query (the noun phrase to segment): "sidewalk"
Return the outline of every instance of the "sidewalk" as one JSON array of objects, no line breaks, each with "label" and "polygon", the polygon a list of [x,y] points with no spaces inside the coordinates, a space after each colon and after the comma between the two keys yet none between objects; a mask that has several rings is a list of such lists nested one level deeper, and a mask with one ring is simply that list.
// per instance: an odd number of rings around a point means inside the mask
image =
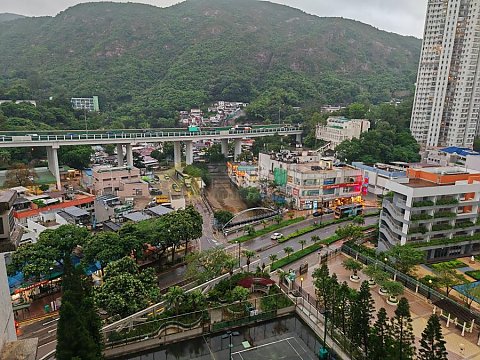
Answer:
[{"label": "sidewalk", "polygon": [[14,310],[15,320],[21,324],[28,321],[35,319],[44,317],[47,314],[45,310],[45,306],[49,305],[50,309],[50,313],[53,313],[52,308],[52,303],[53,301],[57,302],[57,307],[60,302],[62,296],[61,292],[56,292],[56,293],[45,296],[39,299],[33,301],[28,309],[23,309],[15,311]]},{"label": "sidewalk", "polygon": [[[478,330],[475,330],[471,333],[465,333],[464,337],[461,336],[461,329],[451,324],[449,328],[445,327],[445,321],[441,319],[442,330],[446,343],[449,360],[458,360],[467,359],[469,360],[480,359],[480,347],[476,345],[478,336]],[[416,347],[419,348],[419,341],[428,319],[433,312],[433,308],[424,297],[418,295],[407,289],[403,295],[408,299],[413,322],[413,329],[416,339]],[[293,269],[298,270],[301,264],[308,263],[309,265],[308,273],[302,275],[303,279],[302,287],[310,296],[315,298],[315,289],[313,284],[313,280],[311,275],[315,269],[319,267],[318,261],[319,255],[315,253],[286,266],[283,270]],[[358,290],[362,281],[369,279],[361,271],[359,275],[362,280],[358,283],[354,283],[349,280],[351,273],[343,268],[342,263],[348,256],[341,253],[328,261],[328,266],[331,274],[336,273],[339,283],[346,282],[350,287]],[[394,314],[395,306],[387,305],[386,298],[378,293],[378,285],[370,290],[377,310],[384,307],[391,318]],[[300,285],[299,277],[297,277],[297,285]]]}]

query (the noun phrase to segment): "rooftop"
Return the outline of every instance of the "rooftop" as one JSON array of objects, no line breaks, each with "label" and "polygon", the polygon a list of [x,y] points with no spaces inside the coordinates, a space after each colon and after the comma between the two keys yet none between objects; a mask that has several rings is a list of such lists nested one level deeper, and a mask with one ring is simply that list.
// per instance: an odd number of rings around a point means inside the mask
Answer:
[{"label": "rooftop", "polygon": [[460,156],[465,157],[469,155],[474,156],[479,156],[480,154],[480,153],[469,148],[459,147],[455,147],[451,146],[453,147],[449,147],[441,149],[440,150],[440,151],[451,154],[456,154]]},{"label": "rooftop", "polygon": [[150,212],[157,216],[159,216],[167,214],[173,211],[173,210],[164,206],[160,205],[153,207],[148,209],[148,212]]},{"label": "rooftop", "polygon": [[136,211],[138,212],[133,212],[126,214],[123,215],[123,217],[127,220],[135,222],[139,222],[145,220],[147,220],[151,218],[151,216],[143,213],[144,212],[140,212]]}]

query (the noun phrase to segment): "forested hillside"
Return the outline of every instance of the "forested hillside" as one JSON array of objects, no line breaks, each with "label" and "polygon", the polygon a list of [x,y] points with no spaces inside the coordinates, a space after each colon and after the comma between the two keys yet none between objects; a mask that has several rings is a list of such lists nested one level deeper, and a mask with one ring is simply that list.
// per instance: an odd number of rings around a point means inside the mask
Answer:
[{"label": "forested hillside", "polygon": [[0,13],[0,23],[14,20],[22,18],[25,18],[23,17],[25,16],[16,14],[10,13]]},{"label": "forested hillside", "polygon": [[252,0],[190,0],[166,9],[138,4],[93,3],[77,5],[53,17],[27,18],[0,24],[0,98],[66,99],[72,96],[100,96],[103,126],[120,127],[172,125],[177,111],[218,99],[253,102],[249,115],[260,121],[273,117],[271,107],[288,115],[295,106],[309,107],[327,103],[371,102],[376,103],[388,100],[398,91],[413,90],[421,42],[417,39],[385,32],[359,22],[338,18],[320,18],[286,6]]}]

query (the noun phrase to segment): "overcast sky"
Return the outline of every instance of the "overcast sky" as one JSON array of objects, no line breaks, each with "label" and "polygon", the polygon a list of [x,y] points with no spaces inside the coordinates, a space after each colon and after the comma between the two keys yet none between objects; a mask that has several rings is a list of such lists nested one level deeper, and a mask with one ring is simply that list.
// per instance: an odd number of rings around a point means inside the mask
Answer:
[{"label": "overcast sky", "polygon": [[[358,20],[372,25],[381,29],[407,35],[413,35],[417,37],[422,37],[427,0],[272,0],[272,2],[284,4],[301,9],[309,13],[321,16],[340,16]],[[87,0],[0,0],[0,12],[8,12],[31,16],[53,15],[73,5],[84,2],[90,2]],[[169,6],[180,1],[178,0],[140,0],[131,2],[140,2],[160,6]],[[129,0],[116,0],[121,3]]]}]

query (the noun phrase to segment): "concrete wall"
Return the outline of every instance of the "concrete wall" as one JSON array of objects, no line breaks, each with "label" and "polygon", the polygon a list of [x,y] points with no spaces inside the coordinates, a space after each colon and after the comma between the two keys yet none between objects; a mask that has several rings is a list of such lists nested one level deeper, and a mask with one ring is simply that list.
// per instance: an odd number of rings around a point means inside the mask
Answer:
[{"label": "concrete wall", "polygon": [[12,310],[10,294],[4,256],[4,254],[0,252],[0,354],[5,343],[10,341],[14,341],[17,339],[15,330],[13,310]]}]

